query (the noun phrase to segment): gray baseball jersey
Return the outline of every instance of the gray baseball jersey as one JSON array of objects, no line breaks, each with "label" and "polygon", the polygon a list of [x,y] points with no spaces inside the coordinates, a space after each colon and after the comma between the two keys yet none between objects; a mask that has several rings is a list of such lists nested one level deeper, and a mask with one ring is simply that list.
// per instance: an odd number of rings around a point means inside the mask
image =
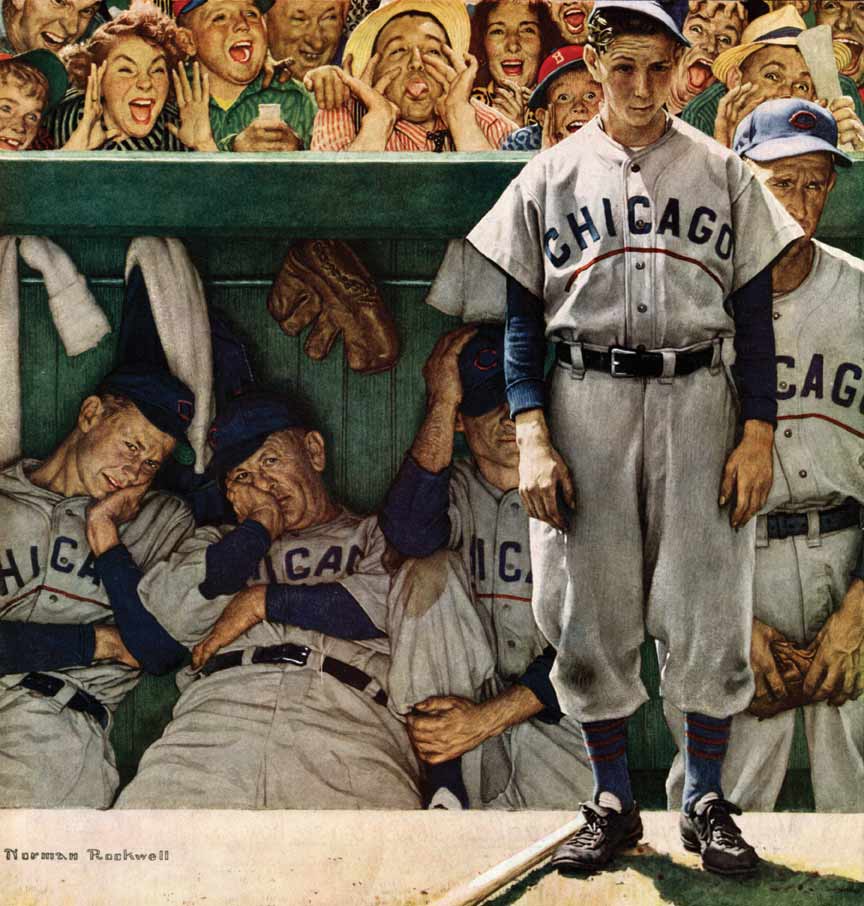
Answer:
[{"label": "gray baseball jersey", "polygon": [[[864,261],[817,241],[811,273],[795,291],[774,297],[774,320],[778,359],[779,424],[775,439],[775,478],[766,511],[813,512],[835,506],[849,496],[864,502],[864,387]],[[860,529],[856,527],[830,533],[768,540],[766,531],[757,531],[755,616],[801,646],[810,643],[843,599],[863,540]],[[864,701],[857,699],[837,708],[825,702],[803,707],[815,801],[818,811],[864,811]],[[734,717],[729,751],[724,765],[723,785],[731,800],[747,809],[773,810],[785,776],[794,732],[795,711],[789,711],[762,722],[745,713]],[[669,776],[670,802],[679,801],[684,769],[678,758]],[[667,706],[669,723],[680,744],[683,737],[682,717]]]},{"label": "gray baseball jersey", "polygon": [[[63,701],[78,689],[88,692],[112,712],[137,682],[141,671],[108,661],[48,672],[64,681],[64,691],[51,699],[18,686],[24,675],[0,675],[0,805],[11,807],[109,806],[116,789],[117,775],[108,734],[93,717],[64,707]],[[62,496],[33,484],[27,476],[39,463],[24,460],[0,472],[0,620],[53,624],[114,624],[109,598],[99,579],[86,538],[86,510],[91,498]],[[180,499],[162,492],[145,495],[138,517],[120,528],[121,539],[138,565],[145,570],[168,555],[195,528],[191,513]]]},{"label": "gray baseball jersey", "polygon": [[684,709],[721,717],[746,707],[753,690],[748,660],[752,573],[752,528],[735,534],[715,501],[725,460],[734,445],[737,412],[734,391],[719,358],[730,360],[734,322],[726,300],[767,266],[802,231],[734,154],[676,119],[656,143],[635,151],[612,141],[596,117],[576,134],[532,159],[467,238],[476,248],[544,302],[547,336],[578,348],[619,346],[666,351],[715,346],[714,364],[683,377],[625,378],[560,366],[553,370],[547,412],[552,440],[573,475],[578,501],[567,534],[531,520],[531,557],[534,570],[534,609],[539,626],[559,652],[552,677],[564,710],[587,722],[632,714],[647,697],[639,676],[639,649],[646,630],[667,643],[670,653],[662,683],[663,694]]},{"label": "gray baseball jersey", "polygon": [[[307,664],[247,664],[196,678],[188,669],[177,675],[182,695],[161,738],[144,754],[136,777],[117,800],[120,808],[419,808],[415,762],[403,723],[386,707],[373,700],[374,692],[387,686],[389,643],[387,638],[350,641],[285,624],[262,621],[222,650],[252,652],[255,648],[290,642],[312,649]],[[374,517],[362,518],[343,510],[334,521],[299,532],[287,532],[274,543],[249,584],[317,584],[337,581],[354,596],[376,627],[386,629],[386,603],[390,580],[381,560],[386,544]],[[206,574],[206,549],[230,529],[200,529],[164,566],[149,573],[139,586],[143,602],[175,638],[191,647],[207,636],[231,597],[205,599],[197,589]],[[365,692],[349,687],[320,668],[326,655],[363,671],[375,681]]]}]

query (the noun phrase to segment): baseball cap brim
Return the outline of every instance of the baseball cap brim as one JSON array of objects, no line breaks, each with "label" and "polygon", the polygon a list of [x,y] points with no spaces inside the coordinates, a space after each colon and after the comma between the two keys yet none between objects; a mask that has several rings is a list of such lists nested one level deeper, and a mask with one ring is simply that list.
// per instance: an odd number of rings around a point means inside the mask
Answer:
[{"label": "baseball cap brim", "polygon": [[563,64],[537,84],[530,97],[527,105],[529,109],[533,109],[546,106],[546,93],[551,84],[561,75],[580,66],[585,66],[584,59],[575,59]]},{"label": "baseball cap brim", "polygon": [[643,0],[596,0],[592,11],[591,16],[604,9],[617,8],[629,10],[654,19],[664,26],[678,42],[687,47],[691,47],[691,42],[685,37],[676,22],[660,4]]},{"label": "baseball cap brim", "polygon": [[829,152],[836,158],[839,165],[847,167],[852,166],[852,160],[843,152],[825,140],[813,135],[801,136],[788,136],[763,142],[750,149],[745,149],[740,152],[742,156],[757,162],[767,162],[786,157],[792,157],[817,152]]},{"label": "baseball cap brim", "polygon": [[58,57],[50,51],[41,49],[35,49],[11,56],[8,58],[30,66],[36,69],[45,77],[48,84],[48,97],[46,101],[46,110],[56,105],[64,96],[68,87],[68,77],[65,67]]},{"label": "baseball cap brim", "polygon": [[174,438],[176,442],[172,455],[177,462],[183,465],[194,465],[196,458],[195,452],[183,434],[178,434],[176,428],[166,417],[164,409],[150,404],[146,401],[134,398],[133,403],[147,420],[162,432]]},{"label": "baseball cap brim", "polygon": [[463,397],[459,408],[462,415],[470,417],[479,417],[498,408],[506,399],[506,390],[504,371],[500,371],[483,384],[473,387],[471,393]]}]

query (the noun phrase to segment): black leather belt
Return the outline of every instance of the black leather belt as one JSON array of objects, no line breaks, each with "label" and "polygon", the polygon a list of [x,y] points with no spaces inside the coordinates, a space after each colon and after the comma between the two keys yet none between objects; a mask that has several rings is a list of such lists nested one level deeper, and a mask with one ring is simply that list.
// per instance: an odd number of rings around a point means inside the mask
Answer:
[{"label": "black leather belt", "polygon": [[[103,729],[107,729],[109,718],[108,711],[98,700],[88,693],[82,690],[77,690],[70,700],[66,703],[66,707],[91,716],[97,720]],[[46,697],[52,698],[58,694],[66,684],[62,679],[48,674],[32,672],[24,676],[19,685]]]},{"label": "black leather belt", "polygon": [[[844,503],[836,507],[818,512],[820,534],[824,534],[861,525],[860,506],[853,498],[848,498]],[[768,538],[772,540],[781,540],[789,537],[808,535],[808,513],[790,513],[776,512],[767,515]]]},{"label": "black leather belt", "polygon": [[[606,351],[591,350],[582,346],[582,360],[586,369],[605,372],[615,377],[661,377],[663,373],[663,356],[660,352],[648,351],[639,347],[635,350],[613,347]],[[711,364],[714,354],[713,345],[702,349],[675,353],[675,376],[688,375]],[[556,354],[558,361],[572,366],[571,346],[565,343],[556,343]]]},{"label": "black leather belt", "polygon": [[[252,664],[274,664],[287,663],[304,666],[307,662],[311,649],[306,646],[302,646],[290,643],[255,648],[251,658]],[[321,669],[344,684],[364,693],[374,680],[361,669],[326,655],[322,661]],[[205,676],[225,669],[242,666],[243,650],[237,650],[214,655],[199,672]],[[388,701],[387,693],[383,689],[379,689],[370,697],[379,705],[386,706]]]}]

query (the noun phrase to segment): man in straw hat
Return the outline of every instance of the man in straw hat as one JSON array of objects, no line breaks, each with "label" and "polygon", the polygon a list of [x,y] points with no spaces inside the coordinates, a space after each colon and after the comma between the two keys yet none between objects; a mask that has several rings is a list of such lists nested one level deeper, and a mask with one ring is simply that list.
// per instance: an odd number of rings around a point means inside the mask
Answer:
[{"label": "man in straw hat", "polygon": [[[518,126],[490,107],[470,98],[478,67],[477,60],[467,52],[470,35],[470,20],[464,5],[442,0],[395,0],[372,13],[358,25],[345,46],[345,70],[316,70],[306,76],[307,87],[315,87],[320,108],[313,129],[311,150],[326,151],[478,151],[499,149],[502,139]],[[317,80],[326,74],[335,85],[329,104],[318,89]]]},{"label": "man in straw hat", "polygon": [[[812,101],[817,99],[812,78],[797,45],[797,38],[807,25],[793,6],[786,5],[753,20],[743,33],[740,44],[721,53],[713,63],[713,73],[718,81],[686,105],[681,114],[682,119],[729,147],[737,124],[761,102],[774,98],[797,97]],[[827,105],[838,124],[840,144],[847,143],[857,149],[864,149],[864,127],[861,122],[864,107],[851,80],[841,75],[841,87],[846,97],[831,100]],[[835,42],[834,49],[839,71],[848,63],[849,51],[841,42]]]}]

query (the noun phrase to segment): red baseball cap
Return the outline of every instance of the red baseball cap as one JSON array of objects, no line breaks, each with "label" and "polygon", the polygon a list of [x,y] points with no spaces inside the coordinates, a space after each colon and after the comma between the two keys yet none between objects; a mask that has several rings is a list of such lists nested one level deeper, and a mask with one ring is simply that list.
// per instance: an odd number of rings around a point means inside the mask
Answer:
[{"label": "red baseball cap", "polygon": [[538,82],[528,102],[528,108],[546,107],[546,93],[552,81],[563,73],[572,69],[579,65],[584,65],[583,58],[583,47],[579,45],[565,45],[553,51],[543,62],[538,73]]}]

